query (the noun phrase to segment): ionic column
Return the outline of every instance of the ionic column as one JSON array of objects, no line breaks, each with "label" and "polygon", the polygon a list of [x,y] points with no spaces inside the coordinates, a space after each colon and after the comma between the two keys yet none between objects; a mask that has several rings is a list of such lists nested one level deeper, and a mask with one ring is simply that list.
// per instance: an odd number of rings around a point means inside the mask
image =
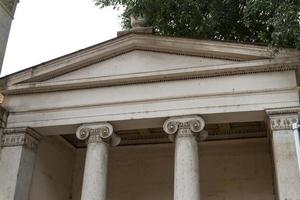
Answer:
[{"label": "ionic column", "polygon": [[166,133],[170,135],[169,136],[173,141],[175,138],[175,157],[174,180],[174,200],[200,200],[200,194],[199,171],[198,150],[197,133],[202,139],[206,139],[207,133],[200,133],[203,129],[205,125],[204,121],[201,117],[197,116],[189,116],[187,117],[174,117],[167,120],[164,124],[163,128]]},{"label": "ionic column", "polygon": [[38,143],[41,137],[39,134],[32,129],[28,128],[16,128],[12,129],[5,129],[2,139],[1,146],[2,146],[0,164],[0,199],[11,200],[29,200],[29,196],[33,171],[34,169],[35,159]]},{"label": "ionic column", "polygon": [[76,136],[81,140],[87,140],[87,148],[82,190],[81,200],[106,200],[107,178],[108,149],[109,145],[115,146],[119,144],[120,138],[116,136],[113,132],[113,127],[108,123],[98,123],[100,124],[86,125],[81,126],[77,129]]}]

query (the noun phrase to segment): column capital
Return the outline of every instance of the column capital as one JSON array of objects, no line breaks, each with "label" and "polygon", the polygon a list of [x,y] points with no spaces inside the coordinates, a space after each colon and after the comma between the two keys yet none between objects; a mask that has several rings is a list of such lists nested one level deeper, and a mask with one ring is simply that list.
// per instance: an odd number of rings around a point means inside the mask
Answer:
[{"label": "column capital", "polygon": [[4,147],[23,146],[35,152],[37,151],[37,147],[39,142],[41,139],[41,135],[33,129],[27,127],[25,128],[12,128],[4,129],[4,133],[2,137],[1,146]]},{"label": "column capital", "polygon": [[163,124],[163,129],[169,136],[186,137],[190,136],[194,136],[198,133],[200,133],[200,139],[203,140],[207,138],[207,132],[203,131],[205,124],[204,120],[200,116],[194,115],[196,116],[188,116],[172,117],[165,121],[164,126]]},{"label": "column capital", "polygon": [[104,122],[106,123],[103,123],[85,124],[78,127],[78,128],[76,132],[76,137],[80,140],[86,140],[88,144],[90,143],[94,143],[103,142],[108,144],[112,146],[117,146],[120,142],[121,141],[120,137],[115,134],[113,130],[113,128],[111,124]]},{"label": "column capital", "polygon": [[272,131],[281,130],[292,130],[292,126],[293,124],[298,122],[298,112],[300,112],[300,107],[289,107],[291,108],[286,108],[272,109],[266,110],[266,114],[268,115],[270,128]]}]

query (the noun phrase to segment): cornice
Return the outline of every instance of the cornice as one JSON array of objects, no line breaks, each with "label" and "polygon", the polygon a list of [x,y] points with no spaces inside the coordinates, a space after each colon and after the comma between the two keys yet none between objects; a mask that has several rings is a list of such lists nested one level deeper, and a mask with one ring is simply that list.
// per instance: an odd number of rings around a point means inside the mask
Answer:
[{"label": "cornice", "polygon": [[273,109],[269,109],[265,111],[270,117],[278,115],[290,115],[292,114],[297,115],[298,112],[300,112],[300,107],[286,107],[288,108]]}]

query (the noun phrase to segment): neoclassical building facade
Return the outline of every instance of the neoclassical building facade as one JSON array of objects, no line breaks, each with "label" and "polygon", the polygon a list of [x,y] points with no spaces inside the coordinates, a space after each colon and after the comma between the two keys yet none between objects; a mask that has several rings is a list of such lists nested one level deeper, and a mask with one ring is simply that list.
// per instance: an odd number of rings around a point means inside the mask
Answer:
[{"label": "neoclassical building facade", "polygon": [[267,47],[261,46],[141,34],[129,32],[116,38],[58,58],[1,78],[1,92],[4,96],[1,115],[0,200],[7,200],[146,200],[203,200],[300,200],[299,133],[293,130],[293,124],[298,123],[297,114],[300,110],[299,101],[299,84],[298,69],[300,62],[300,53],[290,49],[283,49],[275,56]]}]

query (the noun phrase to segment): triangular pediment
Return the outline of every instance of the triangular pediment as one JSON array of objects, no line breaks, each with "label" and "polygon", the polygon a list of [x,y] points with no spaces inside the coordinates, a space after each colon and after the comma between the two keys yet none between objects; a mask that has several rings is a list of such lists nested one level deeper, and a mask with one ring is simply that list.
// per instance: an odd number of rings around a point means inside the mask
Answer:
[{"label": "triangular pediment", "polygon": [[108,86],[146,82],[150,82],[189,78],[192,77],[205,77],[235,74],[240,73],[262,71],[268,71],[271,66],[273,70],[281,70],[282,67],[289,67],[299,63],[298,57],[299,52],[285,49],[275,56],[271,55],[270,51],[267,47],[193,39],[180,38],[149,35],[131,34],[116,38],[58,58],[41,64],[5,77],[1,78],[2,92],[4,94],[42,92],[83,88]]},{"label": "triangular pediment", "polygon": [[223,59],[207,58],[196,56],[181,55],[165,53],[146,51],[136,50],[129,52],[101,62],[93,64],[84,68],[47,80],[47,82],[60,82],[78,80],[113,76],[117,76],[134,74],[149,73],[153,72],[173,70],[184,69],[188,68],[209,66],[216,65],[222,65],[232,63],[237,63],[238,61],[227,60]]}]

